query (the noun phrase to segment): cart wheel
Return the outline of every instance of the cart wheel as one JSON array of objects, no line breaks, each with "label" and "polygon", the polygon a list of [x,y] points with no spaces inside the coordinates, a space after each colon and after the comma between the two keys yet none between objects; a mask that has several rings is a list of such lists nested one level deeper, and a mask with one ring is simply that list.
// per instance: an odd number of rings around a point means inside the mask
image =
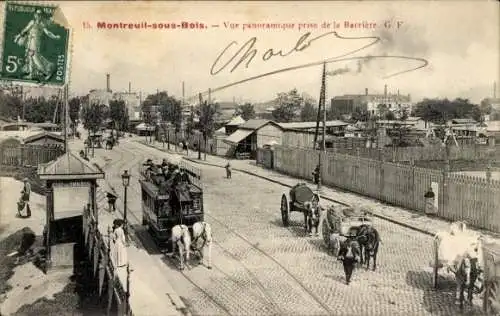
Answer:
[{"label": "cart wheel", "polygon": [[281,212],[283,224],[286,227],[290,226],[289,225],[289,212],[287,199],[285,194],[283,194],[281,200]]},{"label": "cart wheel", "polygon": [[322,227],[321,227],[323,239],[328,250],[329,248],[330,250],[330,228],[327,222],[326,223],[327,219],[325,218],[323,221]]}]

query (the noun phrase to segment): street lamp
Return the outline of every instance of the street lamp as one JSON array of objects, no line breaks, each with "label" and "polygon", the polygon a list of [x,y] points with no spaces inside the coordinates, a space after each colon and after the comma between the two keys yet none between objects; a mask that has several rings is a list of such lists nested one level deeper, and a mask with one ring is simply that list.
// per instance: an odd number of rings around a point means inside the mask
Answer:
[{"label": "street lamp", "polygon": [[121,175],[122,179],[122,183],[124,187],[124,228],[127,238],[128,236],[128,231],[127,212],[127,187],[129,186],[130,180],[130,174],[129,176],[128,170],[124,170],[123,174]]}]

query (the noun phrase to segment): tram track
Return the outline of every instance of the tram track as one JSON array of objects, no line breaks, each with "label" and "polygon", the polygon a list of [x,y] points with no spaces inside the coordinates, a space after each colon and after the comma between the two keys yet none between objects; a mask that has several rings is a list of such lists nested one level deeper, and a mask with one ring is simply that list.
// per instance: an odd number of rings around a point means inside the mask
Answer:
[{"label": "tram track", "polygon": [[[200,292],[205,296],[223,311],[228,315],[237,315],[231,312],[223,303],[197,283],[185,271],[179,270],[180,274],[191,284]],[[261,288],[267,299],[263,302],[268,305],[272,304],[274,309],[278,309],[280,312],[275,315],[285,315],[276,303],[272,302],[273,299],[264,287],[260,282],[247,267],[244,267],[245,270],[252,275],[253,280],[258,283],[259,288]],[[244,289],[234,278],[230,276],[219,267],[215,265],[213,265],[219,272],[227,277],[237,286],[240,291]],[[133,212],[129,212],[132,216],[132,218],[137,225],[142,225],[141,221],[137,215]],[[152,240],[153,236],[147,236],[151,239],[152,243],[158,252],[162,252],[161,248]],[[222,251],[231,255],[231,257],[237,260],[234,255],[230,254],[230,252],[224,249]],[[136,194],[140,193],[138,187],[132,187]],[[258,300],[262,300],[262,297],[254,297]],[[134,226],[131,226],[130,229],[134,230]],[[173,258],[169,258],[170,261],[173,262]],[[224,247],[220,246],[221,250]],[[122,211],[119,212],[123,215]]]},{"label": "tram track", "polygon": [[[288,269],[271,255],[251,242],[248,238],[242,235],[214,215],[205,212],[205,216],[224,228],[259,253],[273,262],[282,271],[305,293],[323,310],[328,314],[334,314],[334,311],[319,297],[312,291]],[[214,244],[221,249],[224,254],[238,262],[252,281],[263,295],[256,298],[261,301],[267,306],[272,307],[276,315],[286,315],[286,314],[263,284],[251,270],[229,250],[220,243],[214,240]],[[136,151],[121,146],[119,156],[116,160],[119,164],[113,164],[110,169],[117,171],[128,167],[129,170],[137,168],[137,163],[145,158],[143,153],[138,155]],[[227,306],[214,295],[210,293],[201,286],[191,277],[184,271],[180,271],[181,276],[186,280],[221,310],[225,313],[229,315],[233,314]],[[217,265],[216,269],[235,285],[235,291],[240,291],[245,289],[236,280]],[[127,207],[129,223],[133,222],[138,225],[142,225],[142,221],[137,214]],[[140,190],[137,184],[135,183],[129,187],[135,196],[140,196]],[[160,251],[158,244],[154,243],[158,251]],[[123,215],[123,209],[118,211]],[[157,157],[158,153],[153,155]],[[133,226],[129,227],[134,230]]]},{"label": "tram track", "polygon": [[[136,168],[137,163],[144,159],[144,156],[138,155],[133,151],[126,148],[122,147],[119,153],[119,158],[115,160],[121,161],[118,165],[114,165],[113,168],[117,171],[122,169],[126,169],[131,170],[132,168]],[[233,315],[228,308],[202,287],[195,282],[192,278],[187,275],[184,271],[180,271],[180,274],[194,287],[214,304],[216,305],[218,309],[222,311],[228,315]],[[127,207],[127,211],[128,218],[133,220],[135,225],[142,225],[142,221],[132,210]],[[140,195],[140,191],[138,187],[134,184],[129,187],[134,191],[135,195]],[[125,154],[133,156],[132,162],[124,160]],[[161,252],[161,250],[157,244],[153,240],[152,244],[157,248],[155,249]],[[124,212],[122,208],[118,208],[118,212],[124,217]],[[112,184],[107,180],[109,186],[114,189]],[[134,231],[134,227],[130,226],[130,230]],[[128,168],[123,168],[126,166]]]},{"label": "tram track", "polygon": [[[288,269],[271,255],[264,250],[255,245],[244,236],[240,234],[235,230],[213,215],[205,211],[205,216],[210,218],[216,222],[237,237],[242,240],[252,248],[264,256],[269,259],[281,269],[287,275],[292,279],[294,283],[298,284],[302,291],[310,297],[328,314],[335,314],[335,312],[319,297],[312,291],[301,281]],[[274,300],[265,288],[252,272],[239,260],[229,250],[225,249],[227,253],[231,253],[230,257],[237,260],[244,269],[248,271],[252,278],[258,281],[262,287],[259,286],[270,300],[271,299],[274,303]],[[279,307],[280,314],[284,314]],[[184,277],[188,278],[184,272],[183,273]],[[154,151],[159,152],[156,150],[152,149],[149,151]],[[136,216],[138,223],[141,223],[137,217]],[[138,191],[137,186],[134,190]],[[158,156],[158,154],[156,153],[153,155]],[[192,283],[194,281],[188,280]],[[220,243],[217,244],[221,247]],[[344,205],[344,203],[338,203]]]},{"label": "tram track", "polygon": [[226,228],[226,229],[249,245],[254,249],[264,256],[269,259],[275,264],[281,268],[295,283],[299,285],[301,289],[311,297],[319,306],[326,311],[328,315],[335,314],[335,313],[327,304],[323,302],[321,298],[319,297],[313,292],[288,269],[271,255],[264,250],[257,246],[245,237],[237,232],[232,228],[228,225],[222,222],[221,220],[210,214],[205,214],[220,225]]}]

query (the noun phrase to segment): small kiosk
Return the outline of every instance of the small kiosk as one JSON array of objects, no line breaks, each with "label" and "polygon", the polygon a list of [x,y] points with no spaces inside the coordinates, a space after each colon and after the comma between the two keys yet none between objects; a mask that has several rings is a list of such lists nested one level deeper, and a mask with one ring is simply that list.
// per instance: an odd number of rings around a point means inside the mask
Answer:
[{"label": "small kiosk", "polygon": [[57,268],[70,268],[74,266],[75,251],[84,246],[82,241],[83,213],[85,207],[89,207],[90,212],[97,222],[96,188],[98,179],[104,179],[104,173],[98,168],[70,152],[68,152],[56,160],[47,164],[40,165],[38,171],[39,178],[46,182],[46,226],[44,239],[47,257],[46,271]]}]

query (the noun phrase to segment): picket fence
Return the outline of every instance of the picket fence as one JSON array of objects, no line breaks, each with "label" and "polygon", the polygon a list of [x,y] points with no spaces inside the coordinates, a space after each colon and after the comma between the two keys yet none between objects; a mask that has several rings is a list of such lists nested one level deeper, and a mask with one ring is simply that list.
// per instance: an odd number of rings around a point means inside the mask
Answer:
[{"label": "picket fence", "polygon": [[[429,188],[432,182],[438,183],[440,189],[437,193],[438,201],[438,216],[450,220],[464,220],[472,225],[500,233],[500,181],[451,173],[390,162],[329,152],[325,156],[321,171],[323,183],[384,201],[396,205],[423,212],[425,208],[424,194]],[[312,150],[275,146],[273,150],[274,169],[280,172],[305,179],[311,179],[312,172],[318,163],[318,152]]]},{"label": "picket fence", "polygon": [[416,147],[397,147],[375,148],[367,148],[359,147],[350,149],[346,148],[338,148],[332,151],[336,153],[358,156],[370,159],[396,162],[425,161],[463,160],[483,160],[487,159],[500,160],[500,146],[476,145],[450,146],[444,147],[440,145],[432,145],[434,146]]},{"label": "picket fence", "polygon": [[56,159],[64,153],[64,151],[60,146],[32,145],[19,145],[15,146],[5,146],[0,147],[0,165],[9,166],[14,166],[35,167],[42,163],[46,163]]}]

